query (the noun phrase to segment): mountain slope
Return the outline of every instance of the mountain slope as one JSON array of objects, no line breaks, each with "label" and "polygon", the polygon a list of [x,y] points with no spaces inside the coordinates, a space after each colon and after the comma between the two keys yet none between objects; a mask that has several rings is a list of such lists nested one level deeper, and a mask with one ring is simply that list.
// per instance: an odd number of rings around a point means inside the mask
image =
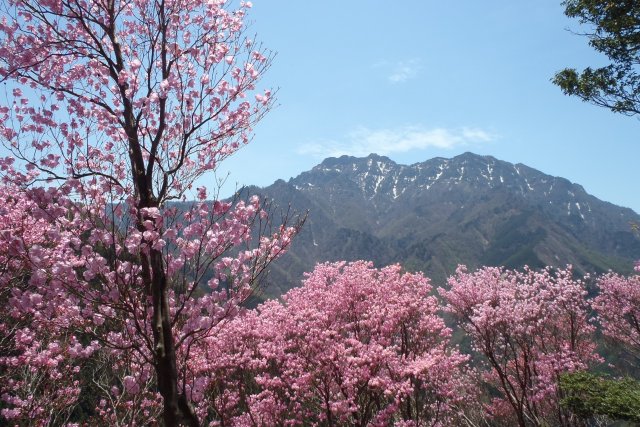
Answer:
[{"label": "mountain slope", "polygon": [[399,262],[408,269],[424,271],[437,282],[441,282],[461,263],[473,267],[481,265],[504,265],[510,267],[572,264],[579,272],[630,271],[634,260],[640,258],[640,241],[632,232],[631,223],[640,223],[640,218],[634,211],[604,202],[586,193],[582,187],[563,178],[553,177],[521,164],[516,165],[487,156],[466,153],[451,159],[436,158],[411,165],[400,165],[383,156],[328,158],[312,169],[287,182],[280,180],[265,188],[249,188],[248,192],[261,194],[281,206],[289,206],[298,211],[309,211],[308,221],[287,255],[272,266],[267,294],[277,295],[298,284],[303,272],[311,270],[317,261],[368,259],[379,265]]}]

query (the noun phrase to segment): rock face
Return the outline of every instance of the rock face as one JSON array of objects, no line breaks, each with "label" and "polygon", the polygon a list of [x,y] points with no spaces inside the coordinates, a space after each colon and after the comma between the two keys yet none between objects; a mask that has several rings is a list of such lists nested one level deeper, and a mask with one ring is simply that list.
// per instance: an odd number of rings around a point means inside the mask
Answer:
[{"label": "rock face", "polygon": [[316,262],[364,259],[373,261],[377,266],[399,262],[407,269],[425,271],[435,282],[442,282],[460,263],[473,267],[481,265],[502,265],[510,267],[572,264],[579,273],[612,270],[629,273],[635,260],[640,258],[640,241],[632,230],[632,224],[640,222],[640,216],[631,210],[602,201],[586,193],[582,187],[563,178],[549,176],[522,164],[513,164],[490,157],[466,153],[450,159],[436,158],[411,165],[399,165],[387,158],[373,154],[365,158],[344,157],[327,159],[312,169],[287,182],[279,180],[269,187],[246,189],[272,199],[277,206],[289,206],[298,211],[309,211],[308,221],[287,255],[273,265],[266,290],[267,296],[276,296],[298,284],[304,271],[310,271]]}]

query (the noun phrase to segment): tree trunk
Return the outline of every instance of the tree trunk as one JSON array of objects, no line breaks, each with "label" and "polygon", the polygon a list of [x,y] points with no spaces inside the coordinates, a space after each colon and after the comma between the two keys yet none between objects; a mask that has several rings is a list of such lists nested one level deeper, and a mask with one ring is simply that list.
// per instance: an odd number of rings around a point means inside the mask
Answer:
[{"label": "tree trunk", "polygon": [[161,251],[151,249],[149,255],[142,256],[144,286],[151,291],[154,346],[154,364],[159,392],[163,399],[163,418],[165,427],[172,427],[184,424],[195,427],[200,425],[196,415],[186,396],[178,391],[178,377],[174,339],[171,324],[171,318],[168,295],[168,285]]},{"label": "tree trunk", "polygon": [[[186,396],[178,390],[178,376],[175,347],[169,302],[167,277],[161,251],[154,249],[150,249],[148,254],[141,254],[142,274],[144,287],[152,302],[152,324],[154,343],[154,364],[158,389],[163,399],[163,419],[165,427],[172,427],[184,424],[194,427],[199,427],[200,423]],[[139,209],[143,208],[154,207],[153,198],[140,191],[140,198]],[[138,228],[142,233],[145,229],[143,224],[146,218],[140,216],[136,219]],[[141,181],[145,180],[141,173]]]}]

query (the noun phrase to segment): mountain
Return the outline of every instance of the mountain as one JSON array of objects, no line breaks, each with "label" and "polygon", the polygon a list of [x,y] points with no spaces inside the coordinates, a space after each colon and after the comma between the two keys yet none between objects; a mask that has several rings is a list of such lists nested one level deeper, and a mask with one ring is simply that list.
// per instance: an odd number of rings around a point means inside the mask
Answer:
[{"label": "mountain", "polygon": [[630,209],[619,207],[590,195],[579,185],[562,178],[550,176],[522,164],[512,164],[492,157],[466,153],[450,159],[436,158],[410,165],[400,165],[386,157],[373,154],[365,158],[348,157],[330,158],[287,182],[280,180],[265,188],[249,187],[248,192],[272,199],[276,206],[289,206],[299,212],[309,211],[307,222],[286,256],[274,263],[268,281],[267,296],[277,296],[299,283],[303,273],[312,269],[316,262],[326,261],[367,259],[379,266],[397,262],[410,270],[422,270],[437,283],[441,283],[461,263],[473,268],[482,265],[502,265],[513,268],[528,265],[532,267],[573,265],[577,272],[631,271],[634,260],[640,259],[640,241],[632,229],[632,224],[640,224],[640,216]]}]

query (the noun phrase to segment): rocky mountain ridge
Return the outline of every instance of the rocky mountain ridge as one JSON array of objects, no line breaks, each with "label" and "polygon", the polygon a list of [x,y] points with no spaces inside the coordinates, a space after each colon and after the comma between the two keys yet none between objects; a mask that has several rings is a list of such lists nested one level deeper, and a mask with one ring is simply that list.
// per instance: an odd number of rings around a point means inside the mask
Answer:
[{"label": "rocky mountain ridge", "polygon": [[522,164],[513,164],[488,156],[466,153],[449,159],[437,158],[410,165],[400,165],[385,157],[373,154],[365,158],[348,157],[330,158],[287,182],[280,180],[265,188],[248,187],[247,192],[261,194],[280,206],[289,206],[298,211],[309,211],[308,221],[287,255],[273,266],[268,294],[277,295],[298,284],[303,271],[309,271],[316,262],[340,260],[371,259],[377,266],[398,262],[410,270],[423,270],[436,281],[442,281],[459,265],[504,265],[511,267],[573,264],[579,272],[630,271],[634,260],[640,258],[640,241],[632,230],[632,224],[640,223],[640,217],[630,209],[619,207],[590,195],[579,185],[559,177],[553,177]]}]

